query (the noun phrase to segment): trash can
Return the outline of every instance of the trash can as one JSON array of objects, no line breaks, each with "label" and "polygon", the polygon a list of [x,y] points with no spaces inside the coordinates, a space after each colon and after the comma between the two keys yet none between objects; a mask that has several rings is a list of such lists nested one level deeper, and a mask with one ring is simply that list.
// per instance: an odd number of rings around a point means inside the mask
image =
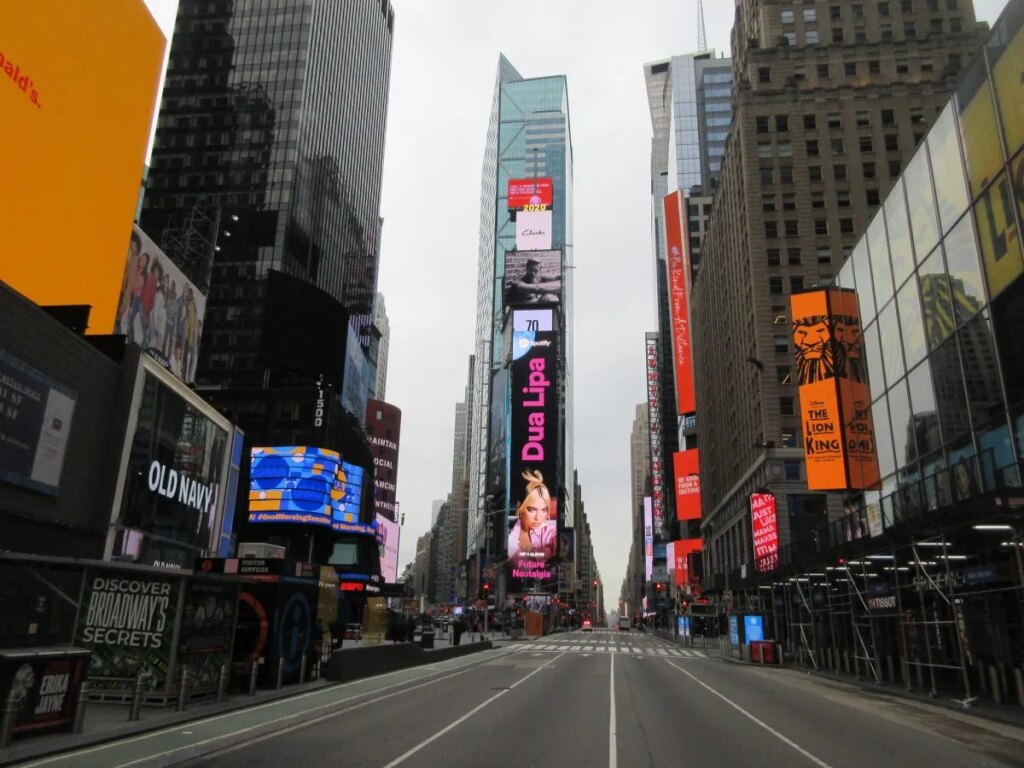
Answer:
[{"label": "trash can", "polygon": [[753,641],[749,643],[750,649],[750,661],[756,663],[762,663],[762,643],[759,641]]},{"label": "trash can", "polygon": [[432,628],[429,629],[424,629],[421,636],[420,647],[426,649],[434,649],[434,632]]},{"label": "trash can", "polygon": [[764,664],[776,664],[775,643],[767,641],[762,643],[762,659]]}]

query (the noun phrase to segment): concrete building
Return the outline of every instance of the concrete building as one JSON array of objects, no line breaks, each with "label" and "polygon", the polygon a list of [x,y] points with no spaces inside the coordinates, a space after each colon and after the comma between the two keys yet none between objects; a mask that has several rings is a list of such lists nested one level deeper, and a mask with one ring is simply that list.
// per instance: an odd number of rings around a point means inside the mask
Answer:
[{"label": "concrete building", "polygon": [[985,34],[969,2],[794,3],[777,0],[739,0],[733,29],[734,113],[700,271],[695,282],[692,311],[698,410],[702,425],[700,458],[706,586],[726,588],[742,578],[752,557],[749,494],[757,489],[770,489],[777,498],[782,541],[842,512],[839,498],[808,491],[804,482],[788,309],[789,294],[832,280],[955,87],[960,71],[975,58]]},{"label": "concrete building", "polygon": [[386,400],[385,396],[388,368],[388,361],[390,338],[390,322],[386,311],[384,295],[378,291],[375,296],[372,321],[377,333],[377,351],[375,376],[371,396],[378,400]]}]

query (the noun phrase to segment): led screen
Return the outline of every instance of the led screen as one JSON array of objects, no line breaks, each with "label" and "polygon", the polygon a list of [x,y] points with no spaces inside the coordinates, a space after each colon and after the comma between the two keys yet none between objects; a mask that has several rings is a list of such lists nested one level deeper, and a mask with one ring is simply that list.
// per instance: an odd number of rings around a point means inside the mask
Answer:
[{"label": "led screen", "polygon": [[376,517],[378,542],[380,547],[380,570],[385,583],[396,583],[398,568],[400,528],[399,524],[378,513]]},{"label": "led screen", "polygon": [[330,526],[332,519],[332,494],[343,495],[343,491],[334,491],[341,462],[340,454],[331,450],[301,446],[288,447],[257,447],[252,449],[251,456],[249,507],[249,520],[254,523],[275,522],[304,523]]},{"label": "led screen", "polygon": [[701,495],[699,469],[699,457],[698,448],[674,453],[673,457],[676,501],[676,520],[688,520],[701,519]]},{"label": "led screen", "polygon": [[562,252],[558,250],[544,250],[540,251],[507,251],[505,257],[505,271],[503,285],[505,307],[514,307],[532,304],[559,303],[561,299],[562,283]]},{"label": "led screen", "polygon": [[646,334],[645,341],[647,381],[647,401],[649,421],[649,437],[652,489],[651,501],[652,505],[654,530],[660,533],[664,527],[664,473],[662,465],[661,416],[660,407],[661,388],[658,361],[659,338],[657,334]]},{"label": "led screen", "polygon": [[645,583],[652,580],[654,550],[653,545],[652,508],[652,502],[651,497],[644,497],[644,546],[645,568]]},{"label": "led screen", "polygon": [[756,571],[763,573],[773,570],[778,567],[778,554],[779,544],[775,496],[769,493],[756,493],[751,495],[750,499],[754,556]]},{"label": "led screen", "polygon": [[676,191],[663,199],[666,234],[666,266],[668,279],[672,350],[675,373],[675,384],[678,414],[685,414],[695,412],[695,392],[692,365],[692,349],[690,343],[688,296],[690,277],[689,235],[685,213],[686,199],[683,191]]},{"label": "led screen", "polygon": [[748,615],[744,617],[744,632],[746,645],[752,642],[759,642],[764,640],[763,616],[758,615]]},{"label": "led screen", "polygon": [[548,210],[541,211],[520,211],[516,216],[515,224],[516,242],[517,251],[534,251],[552,249],[552,211]]},{"label": "led screen", "polygon": [[551,177],[537,177],[539,178],[516,179],[509,179],[507,188],[508,196],[508,210],[543,210],[550,209],[553,203],[553,185]]}]

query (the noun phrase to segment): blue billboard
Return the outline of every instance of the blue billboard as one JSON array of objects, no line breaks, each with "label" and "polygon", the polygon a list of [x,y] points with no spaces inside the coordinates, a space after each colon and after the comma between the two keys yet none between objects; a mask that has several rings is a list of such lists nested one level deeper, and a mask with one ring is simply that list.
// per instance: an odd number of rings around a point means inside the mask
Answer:
[{"label": "blue billboard", "polygon": [[748,615],[744,617],[744,625],[745,641],[747,645],[753,642],[759,642],[764,640],[763,616],[757,615]]}]

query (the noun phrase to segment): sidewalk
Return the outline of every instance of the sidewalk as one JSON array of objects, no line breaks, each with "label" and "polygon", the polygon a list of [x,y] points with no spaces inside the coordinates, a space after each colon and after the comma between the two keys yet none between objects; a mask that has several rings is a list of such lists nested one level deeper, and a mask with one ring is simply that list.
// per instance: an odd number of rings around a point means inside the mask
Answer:
[{"label": "sidewalk", "polygon": [[[0,749],[0,766],[5,766],[128,737],[214,715],[240,710],[297,695],[342,684],[321,679],[305,683],[286,685],[280,689],[260,688],[253,697],[243,693],[228,694],[220,704],[212,697],[191,702],[185,711],[179,712],[173,707],[143,707],[140,721],[128,722],[129,704],[90,702],[87,706],[82,734],[73,734],[65,732],[16,738],[9,749]],[[503,647],[519,641],[512,641],[497,633],[487,633],[495,647]],[[435,637],[434,650],[451,647],[451,632],[444,637],[438,633]],[[342,651],[370,645],[359,641],[345,640]],[[460,645],[478,641],[478,633],[463,633]]]}]

